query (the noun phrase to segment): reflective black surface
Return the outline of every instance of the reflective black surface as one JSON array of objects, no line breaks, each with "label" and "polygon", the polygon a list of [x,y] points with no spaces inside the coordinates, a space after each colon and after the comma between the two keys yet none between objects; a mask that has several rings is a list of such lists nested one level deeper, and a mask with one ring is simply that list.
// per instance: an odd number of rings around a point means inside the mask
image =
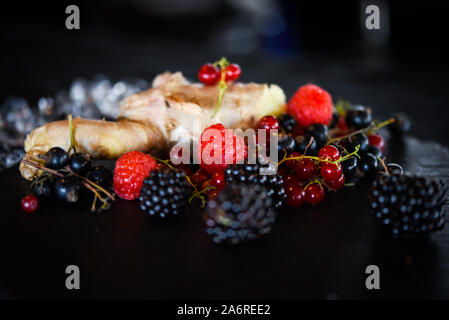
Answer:
[{"label": "reflective black surface", "polygon": [[[20,198],[29,191],[27,183],[19,177],[16,166],[0,173],[0,201],[1,205],[0,224],[0,287],[5,297],[112,298],[190,299],[235,298],[272,298],[276,299],[315,298],[449,298],[449,227],[426,240],[414,241],[394,241],[380,230],[367,211],[367,183],[361,182],[357,187],[347,188],[337,193],[328,193],[323,203],[317,207],[305,205],[298,209],[282,209],[272,234],[261,240],[236,246],[216,246],[206,237],[199,210],[192,209],[179,219],[165,223],[149,220],[138,208],[138,203],[118,200],[110,212],[100,215],[92,215],[85,209],[67,207],[52,203],[43,205],[37,214],[26,214],[20,211]],[[426,143],[409,137],[405,143],[395,143],[391,157],[403,163],[406,168],[429,176],[440,176],[449,182],[448,150],[435,143]],[[365,268],[371,264],[379,265],[381,275],[381,291],[369,291],[365,289]],[[68,291],[65,287],[65,267],[71,264],[79,266],[81,273],[81,291]]]}]

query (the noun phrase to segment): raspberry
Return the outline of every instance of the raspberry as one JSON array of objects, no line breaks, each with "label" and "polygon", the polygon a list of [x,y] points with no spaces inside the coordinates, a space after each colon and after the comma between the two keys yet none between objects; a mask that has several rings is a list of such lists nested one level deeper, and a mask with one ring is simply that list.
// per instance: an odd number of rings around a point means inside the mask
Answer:
[{"label": "raspberry", "polygon": [[151,156],[138,151],[134,151],[123,154],[117,161],[115,166],[113,182],[114,190],[119,197],[129,201],[139,197],[143,181],[153,169],[159,168],[159,166],[155,160]]},{"label": "raspberry", "polygon": [[[226,168],[228,164],[234,164],[246,158],[247,150],[243,139],[232,133],[227,138],[225,132],[226,128],[221,124],[215,124],[205,129],[202,134],[200,143],[198,145],[198,159],[202,159],[200,165],[202,169],[209,173],[213,173],[217,171],[222,171]],[[215,159],[214,156],[215,151],[221,152],[222,159]],[[231,140],[226,143],[226,139]],[[205,159],[206,155],[209,159]],[[205,163],[213,161],[211,163]]]},{"label": "raspberry", "polygon": [[312,84],[308,84],[298,89],[288,103],[287,109],[290,114],[294,116],[299,125],[304,128],[312,124],[320,123],[321,124],[328,125],[331,119],[332,119],[333,107],[332,99],[329,93],[317,86]]}]

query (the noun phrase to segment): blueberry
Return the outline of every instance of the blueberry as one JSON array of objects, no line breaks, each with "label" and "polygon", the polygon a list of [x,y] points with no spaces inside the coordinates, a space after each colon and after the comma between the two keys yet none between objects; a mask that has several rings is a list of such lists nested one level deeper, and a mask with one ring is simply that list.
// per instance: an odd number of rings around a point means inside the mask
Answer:
[{"label": "blueberry", "polygon": [[80,196],[80,182],[78,178],[71,176],[63,178],[56,180],[54,188],[54,192],[57,199],[63,202],[70,203],[74,203],[78,201]]},{"label": "blueberry", "polygon": [[392,116],[396,120],[392,123],[388,127],[391,133],[398,135],[402,135],[409,132],[411,127],[411,124],[409,119],[408,116],[402,113],[398,113]]},{"label": "blueberry", "polygon": [[381,166],[377,158],[375,157],[371,154],[366,154],[361,160],[359,166],[360,170],[365,176],[369,176],[376,173],[380,171],[380,166]]},{"label": "blueberry", "polygon": [[346,180],[346,181],[350,181],[355,175],[357,170],[358,162],[359,162],[357,157],[355,156],[353,156],[348,159],[341,162],[341,164],[344,176]]},{"label": "blueberry", "polygon": [[295,138],[296,146],[295,151],[299,152],[300,154],[304,154],[307,147],[307,155],[311,155],[315,154],[318,150],[317,144],[315,138],[314,138],[310,135],[300,135],[302,136],[298,136]]},{"label": "blueberry", "polygon": [[346,116],[346,123],[349,128],[358,129],[362,129],[370,125],[372,121],[371,112],[369,109],[362,106],[359,106],[355,107],[351,110],[347,111]]},{"label": "blueberry", "polygon": [[366,150],[366,154],[371,154],[377,158],[382,158],[383,156],[382,151],[377,147],[370,145],[369,145]]},{"label": "blueberry", "polygon": [[283,158],[286,151],[288,155],[289,154],[293,152],[295,148],[295,140],[290,136],[284,132],[280,131],[278,138],[278,157]]},{"label": "blueberry", "polygon": [[33,186],[33,190],[36,195],[41,199],[50,199],[53,193],[53,184],[50,180],[46,180],[41,183],[37,183]]},{"label": "blueberry", "polygon": [[358,145],[360,146],[359,151],[360,154],[366,153],[367,149],[368,149],[369,143],[368,139],[366,135],[362,133],[358,133],[358,134],[352,136],[347,139],[347,148],[348,152],[352,152],[354,151],[356,146]]},{"label": "blueberry", "polygon": [[296,121],[294,117],[288,114],[282,114],[278,117],[277,118],[282,128],[288,132],[292,132],[296,124]]},{"label": "blueberry", "polygon": [[101,187],[108,188],[112,185],[112,181],[113,177],[111,172],[106,166],[102,165],[98,165],[94,167],[93,167],[91,171],[88,173],[87,178],[91,181],[101,186]]},{"label": "blueberry", "polygon": [[328,140],[328,127],[322,124],[312,124],[305,128],[304,133],[313,136],[316,140],[317,145],[319,148],[325,145]]},{"label": "blueberry", "polygon": [[70,158],[69,165],[72,170],[76,173],[83,176],[88,173],[91,168],[91,162],[81,153],[74,153]]},{"label": "blueberry", "polygon": [[54,170],[58,170],[63,168],[68,164],[69,158],[69,157],[66,151],[61,148],[57,147],[54,147],[49,150],[46,154],[46,160],[45,165],[46,167]]}]

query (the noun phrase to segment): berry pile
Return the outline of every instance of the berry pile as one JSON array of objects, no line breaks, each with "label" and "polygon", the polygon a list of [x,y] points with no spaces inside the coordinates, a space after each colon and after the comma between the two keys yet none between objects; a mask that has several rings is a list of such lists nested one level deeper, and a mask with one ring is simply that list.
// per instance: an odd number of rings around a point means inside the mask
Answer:
[{"label": "berry pile", "polygon": [[394,237],[407,238],[427,234],[431,232],[441,230],[446,222],[446,213],[443,207],[447,190],[447,188],[439,181],[416,176],[404,175],[399,172],[395,172],[388,175],[384,174],[380,175],[372,183],[369,199],[370,207],[370,214],[378,220],[391,231]]},{"label": "berry pile", "polygon": [[248,240],[252,240],[271,232],[272,226],[276,219],[276,212],[272,207],[272,200],[265,188],[256,184],[243,184],[234,182],[228,184],[216,197],[208,202],[205,213],[205,218],[207,229],[207,234],[212,238],[215,243],[227,243],[236,244]]},{"label": "berry pile", "polygon": [[92,166],[89,156],[77,152],[70,154],[61,148],[54,147],[38,158],[40,159],[32,159],[24,158],[24,162],[40,170],[41,174],[32,181],[31,185],[36,196],[27,196],[22,199],[22,208],[24,212],[36,211],[38,206],[38,198],[41,200],[48,200],[55,199],[63,203],[78,203],[89,190],[94,194],[91,210],[94,211],[104,210],[109,208],[110,202],[114,197],[109,191],[112,185],[112,173],[108,168],[102,165]]}]

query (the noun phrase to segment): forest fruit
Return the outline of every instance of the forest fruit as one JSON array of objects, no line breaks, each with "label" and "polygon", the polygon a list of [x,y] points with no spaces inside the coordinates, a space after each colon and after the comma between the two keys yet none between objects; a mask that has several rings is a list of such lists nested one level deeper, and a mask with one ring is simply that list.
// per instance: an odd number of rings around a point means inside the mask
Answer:
[{"label": "forest fruit", "polygon": [[286,202],[287,206],[291,207],[296,208],[300,206],[304,203],[305,199],[305,192],[302,186],[296,186],[292,184],[290,184],[290,186],[286,188],[286,195],[287,193]]},{"label": "forest fruit", "polygon": [[346,125],[350,128],[358,130],[361,129],[365,128],[371,124],[372,120],[371,114],[371,110],[362,106],[357,106],[353,108],[353,109],[346,112]]},{"label": "forest fruit", "polygon": [[[295,160],[287,160],[285,161],[285,165],[290,169],[295,171],[298,165],[298,160],[294,159]],[[288,158],[295,158],[300,157],[303,155],[297,152],[292,152],[289,156],[288,154]]]},{"label": "forest fruit", "polygon": [[367,136],[370,145],[378,148],[382,151],[385,145],[385,141],[383,137],[381,135],[377,134],[371,134]]},{"label": "forest fruit", "polygon": [[225,80],[227,81],[231,81],[236,80],[240,77],[241,73],[241,69],[239,65],[237,64],[229,64],[225,69]]},{"label": "forest fruit", "polygon": [[246,241],[256,239],[271,232],[274,223],[276,219],[276,212],[272,207],[272,199],[268,195],[266,189],[260,185],[254,184],[229,183],[217,196],[216,198],[208,201],[205,213],[205,220],[207,233],[215,243],[224,243],[237,244]]},{"label": "forest fruit", "polygon": [[276,209],[282,206],[286,197],[283,178],[278,174],[266,175],[260,174],[261,165],[259,163],[255,164],[250,164],[246,163],[244,164],[237,164],[229,166],[225,171],[226,183],[236,182],[240,183],[260,185],[264,187],[267,193],[272,199],[272,204]]},{"label": "forest fruit", "polygon": [[310,135],[300,135],[295,138],[295,151],[296,151],[301,154],[312,155],[316,153],[318,149],[317,142],[316,144],[316,139]]},{"label": "forest fruit", "polygon": [[312,124],[305,128],[304,133],[310,135],[314,137],[318,146],[321,147],[325,145],[329,138],[328,135],[328,129],[325,125],[321,124]]},{"label": "forest fruit", "polygon": [[335,191],[337,191],[344,187],[345,182],[345,178],[344,174],[341,174],[339,178],[337,179],[332,180],[328,181],[325,182],[327,186],[331,189]]},{"label": "forest fruit", "polygon": [[311,184],[305,188],[305,201],[310,204],[312,205],[316,205],[322,202],[324,198],[325,194],[325,192],[323,188],[320,184],[316,183],[312,183],[314,184]]},{"label": "forest fruit", "polygon": [[91,169],[87,176],[87,180],[88,179],[101,187],[106,188],[110,188],[113,182],[113,176],[111,172],[106,166],[102,165],[97,165]]},{"label": "forest fruit", "polygon": [[415,176],[403,175],[396,173],[389,175],[381,174],[372,183],[369,199],[370,214],[378,220],[391,232],[394,237],[406,238],[410,238],[436,231],[441,230],[446,222],[446,214],[443,207],[445,197],[447,193],[447,187],[440,181]]},{"label": "forest fruit", "polygon": [[289,154],[293,152],[295,148],[295,142],[294,138],[293,138],[284,131],[280,131],[278,135],[278,156],[281,160],[286,154]]},{"label": "forest fruit", "polygon": [[357,171],[358,163],[359,160],[358,160],[357,156],[353,156],[340,163],[342,167],[343,173],[347,181],[351,181],[355,176]]},{"label": "forest fruit", "polygon": [[296,169],[296,173],[299,178],[303,180],[308,180],[316,176],[318,170],[317,166],[313,160],[308,158],[305,158],[300,160],[298,164]]},{"label": "forest fruit", "polygon": [[66,151],[61,148],[57,147],[55,147],[49,150],[45,155],[45,166],[50,169],[57,170],[64,168],[68,163],[69,159],[69,157]]},{"label": "forest fruit", "polygon": [[43,199],[48,199],[52,197],[53,193],[53,189],[54,185],[52,181],[49,179],[46,180],[38,183],[33,184],[33,189],[34,193],[38,198]]},{"label": "forest fruit", "polygon": [[223,189],[225,185],[225,176],[223,172],[222,171],[218,171],[213,173],[211,178],[210,181],[210,185],[216,188],[214,189],[218,191],[219,191]]},{"label": "forest fruit", "polygon": [[339,156],[341,156],[339,151],[335,146],[331,145],[327,145],[320,149],[318,157],[323,160],[336,161],[341,157]]},{"label": "forest fruit", "polygon": [[156,217],[165,218],[169,216],[176,216],[187,206],[191,188],[183,171],[166,167],[159,170],[152,170],[144,180],[140,192],[139,202],[140,204],[140,209],[145,212],[151,217]]},{"label": "forest fruit", "polygon": [[367,155],[363,156],[359,163],[359,167],[360,171],[366,176],[369,176],[374,174],[378,172],[381,168],[381,166],[377,158],[371,154],[365,154]]},{"label": "forest fruit", "polygon": [[143,180],[146,178],[151,171],[159,167],[154,158],[148,155],[138,151],[134,151],[123,154],[116,162],[114,173],[113,182],[114,190],[119,197],[129,201],[139,197]]},{"label": "forest fruit", "polygon": [[265,130],[279,129],[279,123],[276,117],[268,115],[261,118],[258,123],[257,126],[258,129],[267,129]]},{"label": "forest fruit", "polygon": [[338,180],[341,177],[342,173],[342,168],[340,163],[336,163],[335,165],[334,163],[322,162],[320,172],[322,177],[326,183],[334,180]]},{"label": "forest fruit", "polygon": [[393,115],[394,122],[388,126],[389,130],[393,133],[393,137],[397,135],[400,136],[409,132],[411,127],[411,123],[410,120],[407,115],[406,115],[402,113],[395,113],[397,114]]},{"label": "forest fruit", "polygon": [[220,78],[220,71],[217,67],[212,64],[209,63],[204,65],[199,69],[198,73],[198,77],[201,82],[206,85],[213,85],[217,84]]},{"label": "forest fruit", "polygon": [[346,145],[348,152],[352,152],[355,151],[355,147],[359,145],[359,153],[365,153],[369,145],[368,139],[366,135],[362,133],[358,133],[358,134],[353,135],[348,138]]},{"label": "forest fruit", "polygon": [[286,132],[291,133],[294,129],[296,125],[296,121],[294,117],[292,115],[283,113],[285,114],[283,114],[279,115],[277,119],[278,119],[280,125]]},{"label": "forest fruit", "polygon": [[[226,128],[221,124],[215,124],[205,129],[201,136],[201,143],[199,143],[197,151],[198,155],[198,159],[202,159],[200,165],[202,169],[211,174],[217,171],[223,171],[229,164],[241,161],[246,158],[247,150],[243,139],[237,135],[233,134],[231,130],[226,134]],[[230,141],[226,141],[226,139],[231,139]],[[219,156],[221,152],[221,159]]]},{"label": "forest fruit", "polygon": [[74,203],[78,201],[80,197],[80,180],[73,176],[68,176],[70,177],[60,178],[55,182],[54,191],[56,198],[62,202],[69,203]]},{"label": "forest fruit", "polygon": [[312,84],[308,84],[299,88],[295,93],[288,103],[287,106],[288,113],[294,116],[299,125],[304,128],[312,124],[317,123],[322,124],[327,126],[332,118],[333,108],[332,99],[329,93],[317,86]]},{"label": "forest fruit", "polygon": [[21,199],[21,205],[22,211],[26,212],[27,213],[32,213],[36,212],[39,206],[39,201],[37,197],[33,195],[27,195]]},{"label": "forest fruit", "polygon": [[370,154],[377,158],[382,158],[383,156],[382,151],[378,148],[374,146],[371,145],[367,147],[366,154]]},{"label": "forest fruit", "polygon": [[91,162],[81,153],[74,153],[70,158],[69,163],[70,169],[76,173],[83,176],[87,174],[90,171],[91,167]]}]

